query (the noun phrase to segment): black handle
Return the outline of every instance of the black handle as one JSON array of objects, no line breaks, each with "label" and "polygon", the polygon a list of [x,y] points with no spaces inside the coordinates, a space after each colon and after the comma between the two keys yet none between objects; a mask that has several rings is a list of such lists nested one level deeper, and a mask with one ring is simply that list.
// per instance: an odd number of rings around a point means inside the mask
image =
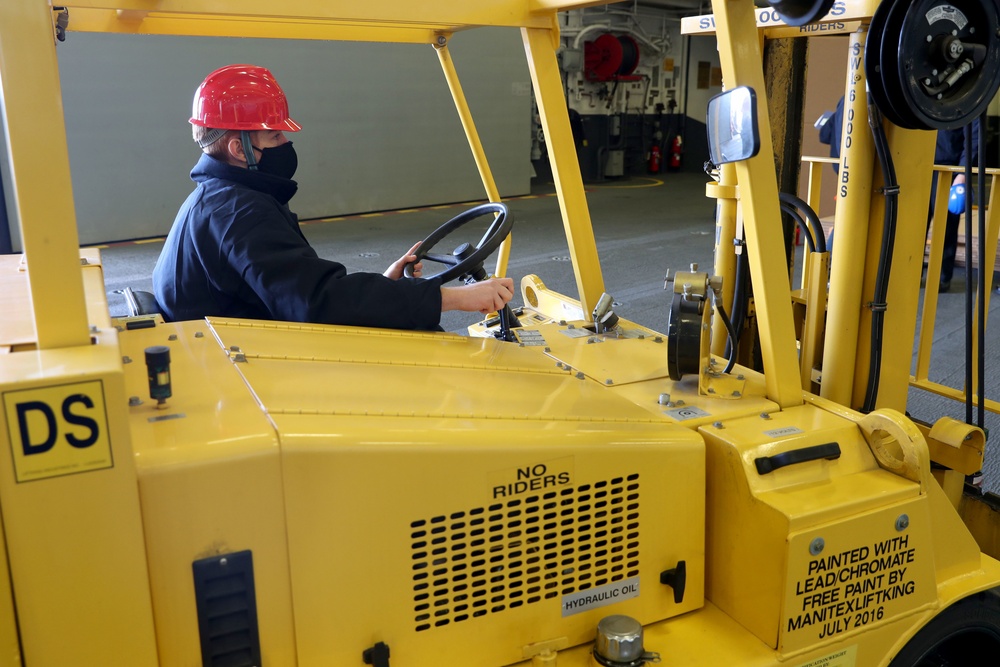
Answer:
[{"label": "black handle", "polygon": [[683,599],[686,586],[686,561],[679,560],[676,567],[660,573],[660,583],[672,587],[674,592],[674,600],[676,604],[680,604]]},{"label": "black handle", "polygon": [[755,459],[755,465],[760,476],[786,466],[820,459],[833,460],[840,457],[841,451],[838,443],[834,442],[825,444],[802,448],[785,452],[768,457],[759,457]]},{"label": "black handle", "polygon": [[362,656],[364,664],[376,667],[389,667],[390,651],[388,645],[382,642],[379,642],[370,648],[364,650]]}]

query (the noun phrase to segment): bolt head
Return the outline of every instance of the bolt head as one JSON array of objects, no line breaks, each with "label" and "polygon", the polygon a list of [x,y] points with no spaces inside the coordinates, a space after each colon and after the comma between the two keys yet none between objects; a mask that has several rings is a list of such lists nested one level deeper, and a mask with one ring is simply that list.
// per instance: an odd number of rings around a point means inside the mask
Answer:
[{"label": "bolt head", "polygon": [[823,538],[817,537],[810,543],[809,550],[811,555],[816,556],[820,554],[824,550],[825,546],[825,542]]}]

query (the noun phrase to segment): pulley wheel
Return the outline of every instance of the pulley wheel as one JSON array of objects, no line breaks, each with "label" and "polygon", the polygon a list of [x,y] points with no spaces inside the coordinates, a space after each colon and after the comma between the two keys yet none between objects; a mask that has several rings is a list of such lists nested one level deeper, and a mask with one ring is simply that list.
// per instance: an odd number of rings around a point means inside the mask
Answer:
[{"label": "pulley wheel", "polygon": [[865,53],[865,69],[872,98],[885,117],[895,124],[908,129],[954,129],[966,125],[983,112],[1000,88],[1000,10],[992,0],[886,0],[877,7],[870,24]]},{"label": "pulley wheel", "polygon": [[903,94],[898,72],[899,68],[898,57],[900,35],[899,31],[910,0],[885,0],[877,6],[870,23],[865,51],[865,70],[869,91],[877,107],[890,122],[907,129],[927,129],[907,106]]},{"label": "pulley wheel", "polygon": [[899,36],[898,58],[900,87],[907,106],[922,125],[932,129],[954,129],[964,126],[980,115],[994,98],[1000,85],[1000,12],[994,0],[915,0],[903,16]]},{"label": "pulley wheel", "polygon": [[686,375],[699,373],[702,312],[704,301],[696,299],[685,299],[682,294],[675,293],[672,301],[667,330],[667,360],[669,377],[675,381],[679,381]]}]

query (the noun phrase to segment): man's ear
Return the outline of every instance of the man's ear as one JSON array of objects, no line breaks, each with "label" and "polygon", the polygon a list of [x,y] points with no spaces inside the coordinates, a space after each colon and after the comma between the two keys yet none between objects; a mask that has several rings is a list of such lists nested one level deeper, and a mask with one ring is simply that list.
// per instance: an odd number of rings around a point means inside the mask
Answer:
[{"label": "man's ear", "polygon": [[233,136],[229,137],[226,143],[226,155],[230,162],[239,165],[247,165],[247,159],[243,147],[241,137],[238,133]]}]

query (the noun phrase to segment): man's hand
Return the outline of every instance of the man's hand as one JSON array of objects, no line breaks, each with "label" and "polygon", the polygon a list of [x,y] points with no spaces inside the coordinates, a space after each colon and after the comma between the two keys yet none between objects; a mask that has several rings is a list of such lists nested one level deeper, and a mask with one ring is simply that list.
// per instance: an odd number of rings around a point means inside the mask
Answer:
[{"label": "man's hand", "polygon": [[442,312],[455,310],[487,314],[499,310],[512,299],[514,287],[513,278],[492,278],[488,280],[468,285],[457,287],[441,287],[442,303]]},{"label": "man's hand", "polygon": [[[393,280],[397,280],[402,277],[405,265],[415,261],[417,259],[415,253],[421,242],[417,242],[406,254],[392,264],[382,275]],[[422,262],[413,265],[413,276],[419,278],[422,274]]]}]

